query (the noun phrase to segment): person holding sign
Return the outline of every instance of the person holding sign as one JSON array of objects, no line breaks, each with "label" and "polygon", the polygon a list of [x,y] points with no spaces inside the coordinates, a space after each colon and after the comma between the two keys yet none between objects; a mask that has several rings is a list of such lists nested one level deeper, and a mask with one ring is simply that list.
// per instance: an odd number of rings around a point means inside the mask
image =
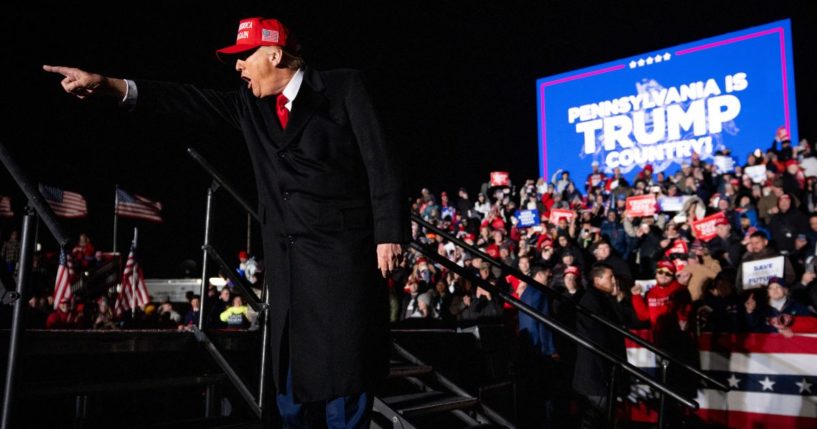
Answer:
[{"label": "person holding sign", "polygon": [[650,289],[644,297],[642,287],[638,284],[631,289],[632,295],[632,304],[638,319],[642,321],[649,320],[656,344],[662,347],[666,347],[669,339],[675,337],[674,333],[687,331],[689,316],[691,309],[691,301],[689,291],[675,279],[676,269],[675,264],[668,260],[658,261],[655,277],[657,286]]},{"label": "person holding sign", "polygon": [[727,263],[731,267],[736,267],[740,260],[744,249],[738,236],[732,232],[732,225],[724,218],[715,221],[715,228],[716,236],[707,242],[707,246],[711,254],[718,256],[722,256],[721,260]]},{"label": "person holding sign", "polygon": [[[654,344],[676,357],[689,364],[694,365],[697,353],[697,349],[692,337],[693,330],[690,325],[692,308],[691,296],[686,286],[682,285],[676,278],[676,268],[674,262],[667,260],[658,261],[655,277],[657,284],[642,296],[642,287],[638,284],[631,289],[631,302],[637,319],[643,322],[649,320]],[[670,370],[668,374],[668,383],[675,388],[679,389],[687,395],[694,395],[696,388],[695,383],[681,371]],[[672,419],[681,419],[680,410],[676,407],[669,407],[668,411]]]},{"label": "person holding sign", "polygon": [[739,266],[736,279],[736,287],[739,291],[759,286],[746,286],[752,282],[748,281],[751,277],[752,273],[746,271],[748,263],[756,263],[761,260],[770,259],[777,257],[783,257],[783,278],[787,284],[792,284],[795,280],[796,275],[793,266],[788,257],[782,255],[774,249],[768,247],[768,236],[763,232],[758,230],[752,233],[746,246],[748,250],[743,257]]},{"label": "person holding sign", "polygon": [[592,171],[588,175],[585,184],[585,189],[587,193],[590,193],[593,188],[606,181],[606,176],[604,172],[600,170],[598,161],[594,160],[591,164]]}]

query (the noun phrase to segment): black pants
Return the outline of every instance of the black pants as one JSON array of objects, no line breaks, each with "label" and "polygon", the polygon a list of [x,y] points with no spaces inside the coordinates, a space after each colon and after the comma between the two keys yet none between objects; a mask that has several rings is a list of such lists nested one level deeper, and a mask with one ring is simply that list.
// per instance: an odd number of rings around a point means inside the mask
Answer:
[{"label": "black pants", "polygon": [[609,427],[611,426],[607,421],[607,407],[608,399],[606,395],[600,396],[596,396],[583,396],[580,429],[599,429]]}]

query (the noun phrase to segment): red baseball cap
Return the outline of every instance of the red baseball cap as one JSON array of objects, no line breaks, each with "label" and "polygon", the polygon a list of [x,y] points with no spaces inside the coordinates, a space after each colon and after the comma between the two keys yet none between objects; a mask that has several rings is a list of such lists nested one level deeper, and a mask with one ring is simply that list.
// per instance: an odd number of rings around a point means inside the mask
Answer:
[{"label": "red baseball cap", "polygon": [[288,30],[281,22],[275,19],[268,19],[260,17],[241,19],[238,29],[235,44],[216,51],[217,55],[222,54],[235,54],[254,49],[260,46],[287,46]]},{"label": "red baseball cap", "polygon": [[668,260],[662,260],[657,263],[657,269],[663,269],[661,268],[668,270],[674,274],[675,272],[676,274],[676,267],[674,263]]},{"label": "red baseball cap", "polygon": [[571,274],[578,277],[579,275],[579,271],[578,267],[574,266],[570,266],[565,269],[564,274],[565,276],[569,274]]}]

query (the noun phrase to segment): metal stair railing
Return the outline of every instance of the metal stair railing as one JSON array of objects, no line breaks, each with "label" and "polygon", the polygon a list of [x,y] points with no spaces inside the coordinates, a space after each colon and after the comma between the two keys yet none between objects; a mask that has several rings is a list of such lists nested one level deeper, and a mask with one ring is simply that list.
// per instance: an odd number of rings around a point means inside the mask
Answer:
[{"label": "metal stair railing", "polygon": [[[193,329],[193,333],[198,341],[202,343],[213,358],[224,371],[229,379],[256,416],[263,421],[264,404],[266,400],[266,385],[268,357],[269,326],[267,322],[269,309],[269,296],[266,285],[266,276],[262,288],[262,295],[261,300],[253,293],[251,287],[231,269],[225,260],[210,241],[212,228],[212,217],[214,209],[214,195],[220,189],[224,189],[255,221],[260,221],[259,216],[246,201],[207,160],[192,148],[188,148],[187,152],[213,179],[212,184],[207,188],[204,241],[202,246],[203,254],[201,282],[199,325]],[[206,318],[205,311],[205,303],[208,279],[207,274],[210,258],[218,265],[240,292],[262,321],[261,361],[259,374],[258,397],[254,398],[252,393],[245,383],[231,367],[228,362],[211,341],[204,331]],[[208,399],[205,414],[211,415],[212,401]]]},{"label": "metal stair railing", "polygon": [[577,311],[591,318],[652,352],[663,361],[667,361],[667,365],[662,365],[662,372],[671,363],[688,371],[709,384],[725,392],[730,390],[729,386],[713,378],[702,371],[683,362],[657,346],[625,329],[591,312],[579,304],[567,299],[562,295],[540,283],[517,269],[495,260],[481,251],[431,224],[413,213],[411,220],[415,222],[474,254],[480,256],[483,260],[496,267],[533,286],[538,290],[575,307]]},{"label": "metal stair railing", "polygon": [[[455,272],[493,294],[501,297],[511,305],[555,331],[561,334],[571,341],[584,347],[621,369],[637,377],[662,394],[670,397],[682,404],[694,409],[698,409],[699,405],[695,400],[684,397],[662,382],[655,381],[646,374],[628,362],[620,359],[597,344],[585,338],[578,336],[567,327],[545,315],[539,313],[534,309],[518,299],[468,270],[447,259],[431,249],[427,249],[416,242],[412,242],[408,246],[423,254],[428,258],[448,269]],[[611,417],[612,409],[615,400],[614,393],[615,376],[612,381],[608,401],[608,417]],[[663,417],[664,411],[663,402],[659,414],[659,424],[663,424]]]},{"label": "metal stair railing", "polygon": [[19,350],[23,327],[23,306],[27,304],[19,299],[25,293],[31,270],[34,248],[35,218],[38,214],[62,249],[68,247],[70,240],[37,187],[25,171],[16,161],[7,150],[4,144],[0,143],[0,159],[27,198],[27,205],[24,210],[21,244],[19,260],[19,271],[16,281],[16,291],[7,291],[2,283],[2,302],[14,306],[12,316],[3,403],[2,416],[0,422],[0,429],[10,428],[13,398],[17,373]]}]

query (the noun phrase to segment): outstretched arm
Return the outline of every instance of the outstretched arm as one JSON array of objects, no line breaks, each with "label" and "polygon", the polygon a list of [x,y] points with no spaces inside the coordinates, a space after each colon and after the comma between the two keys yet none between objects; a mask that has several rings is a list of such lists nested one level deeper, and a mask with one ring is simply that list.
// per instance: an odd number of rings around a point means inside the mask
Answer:
[{"label": "outstretched arm", "polygon": [[134,108],[137,104],[143,109],[156,115],[172,117],[197,127],[214,129],[226,123],[233,128],[239,128],[238,119],[239,102],[237,91],[218,91],[199,88],[195,86],[167,82],[139,81],[137,94],[137,82],[123,79],[113,78],[71,67],[43,65],[43,70],[64,76],[61,85],[65,91],[81,99],[92,97],[107,97],[118,100],[122,106]]},{"label": "outstretched arm", "polygon": [[127,83],[122,79],[112,78],[71,67],[44,65],[42,69],[48,72],[59,74],[64,77],[61,84],[65,91],[81,99],[92,96],[103,96],[116,97],[122,100],[125,96],[127,91]]}]

